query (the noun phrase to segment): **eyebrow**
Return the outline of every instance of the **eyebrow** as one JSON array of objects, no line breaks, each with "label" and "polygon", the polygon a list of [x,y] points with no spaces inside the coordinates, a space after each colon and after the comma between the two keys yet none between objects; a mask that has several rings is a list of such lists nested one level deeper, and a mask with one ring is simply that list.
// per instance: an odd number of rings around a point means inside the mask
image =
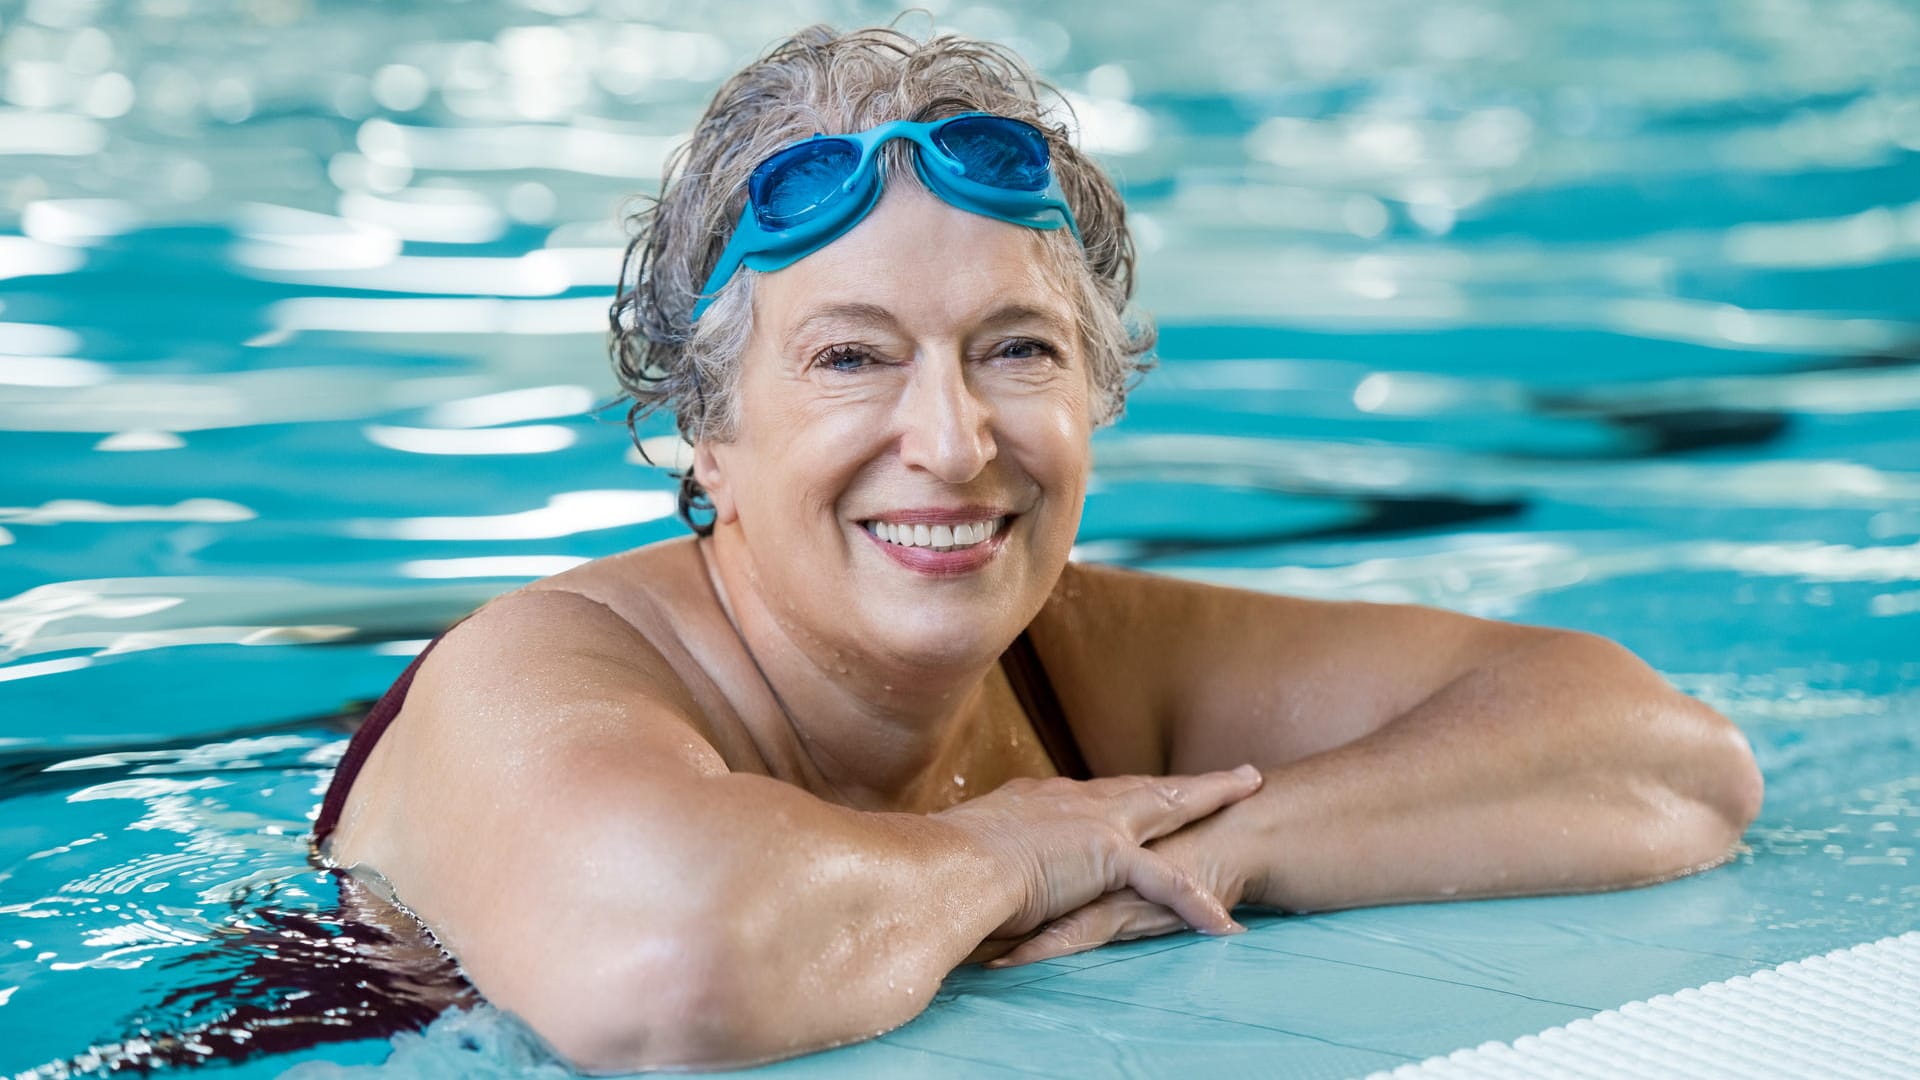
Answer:
[{"label": "eyebrow", "polygon": [[[898,321],[889,309],[881,305],[864,302],[846,302],[828,305],[814,310],[795,324],[785,337],[784,345],[790,351],[805,333],[820,324],[838,321],[880,326],[898,326]],[[1070,336],[1070,326],[1052,309],[1010,300],[993,309],[977,322],[980,327],[990,329],[1032,320],[1042,323],[1053,333],[1064,339]]]}]

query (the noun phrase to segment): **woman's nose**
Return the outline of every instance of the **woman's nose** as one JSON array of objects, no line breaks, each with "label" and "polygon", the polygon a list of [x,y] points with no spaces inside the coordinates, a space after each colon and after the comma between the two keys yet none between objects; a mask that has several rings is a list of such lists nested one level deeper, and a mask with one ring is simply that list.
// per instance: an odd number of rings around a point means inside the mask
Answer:
[{"label": "woman's nose", "polygon": [[902,426],[901,453],[907,466],[924,469],[946,483],[960,484],[975,479],[997,452],[991,429],[991,409],[969,382],[965,361],[956,357],[918,361],[898,412]]}]

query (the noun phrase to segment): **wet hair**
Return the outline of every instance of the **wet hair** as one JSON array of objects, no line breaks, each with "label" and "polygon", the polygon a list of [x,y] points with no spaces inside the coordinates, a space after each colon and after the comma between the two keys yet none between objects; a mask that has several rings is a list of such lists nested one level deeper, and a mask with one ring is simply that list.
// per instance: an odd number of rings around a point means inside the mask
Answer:
[{"label": "wet hair", "polygon": [[[1071,111],[1059,89],[1036,76],[1022,58],[1002,46],[948,34],[921,41],[888,26],[843,32],[815,24],[780,43],[722,84],[690,136],[667,160],[659,196],[641,196],[644,205],[626,217],[630,237],[612,310],[610,351],[636,443],[638,423],[663,408],[674,414],[680,435],[689,442],[730,439],[734,432],[739,367],[751,333],[755,271],[741,266],[694,325],[690,318],[699,290],[715,267],[746,202],[746,180],[760,162],[785,145],[813,134],[859,131],[896,119],[927,121],[968,111],[984,111],[1025,120],[1045,132],[1056,176],[1084,239],[1085,251],[1064,228],[1037,233],[1043,266],[1074,304],[1081,348],[1088,361],[1095,424],[1117,420],[1134,379],[1149,368],[1157,333],[1150,319],[1126,311],[1134,286],[1135,253],[1120,194],[1101,167],[1069,142],[1067,126],[1050,122],[1042,90]],[[698,534],[711,532],[711,522],[695,521],[694,510],[711,508],[689,467],[680,476],[679,513]],[[887,183],[919,183],[903,141],[889,142],[882,151]]]}]

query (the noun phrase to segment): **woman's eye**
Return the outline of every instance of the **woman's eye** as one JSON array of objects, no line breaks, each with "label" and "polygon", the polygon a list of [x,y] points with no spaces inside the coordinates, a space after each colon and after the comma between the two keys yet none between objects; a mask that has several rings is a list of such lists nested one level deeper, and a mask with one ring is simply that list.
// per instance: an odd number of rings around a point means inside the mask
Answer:
[{"label": "woman's eye", "polygon": [[823,353],[816,362],[816,366],[844,372],[856,371],[873,362],[872,354],[866,350],[855,346],[836,346]]},{"label": "woman's eye", "polygon": [[1002,349],[1002,354],[1012,359],[1029,359],[1053,355],[1053,350],[1043,342],[1031,339],[1016,339],[1007,343]]}]

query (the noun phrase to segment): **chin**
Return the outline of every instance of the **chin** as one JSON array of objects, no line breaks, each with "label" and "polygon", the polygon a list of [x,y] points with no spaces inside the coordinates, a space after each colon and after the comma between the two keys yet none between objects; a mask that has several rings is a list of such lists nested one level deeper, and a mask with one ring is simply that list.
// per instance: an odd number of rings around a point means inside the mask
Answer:
[{"label": "chin", "polygon": [[884,580],[877,582],[867,573],[851,585],[857,606],[864,610],[857,623],[870,628],[865,639],[882,643],[882,649],[914,662],[937,666],[975,662],[988,655],[998,655],[1024,628],[1023,617],[1044,602],[1044,594],[1035,595],[1036,586],[1018,573],[993,573],[930,579],[918,574],[908,575],[891,566],[880,566]]},{"label": "chin", "polygon": [[877,613],[873,620],[886,626],[879,634],[884,650],[903,663],[916,668],[937,669],[968,667],[995,659],[1020,632],[999,609],[986,613],[940,605],[931,605],[907,618],[892,617],[886,612]]}]

